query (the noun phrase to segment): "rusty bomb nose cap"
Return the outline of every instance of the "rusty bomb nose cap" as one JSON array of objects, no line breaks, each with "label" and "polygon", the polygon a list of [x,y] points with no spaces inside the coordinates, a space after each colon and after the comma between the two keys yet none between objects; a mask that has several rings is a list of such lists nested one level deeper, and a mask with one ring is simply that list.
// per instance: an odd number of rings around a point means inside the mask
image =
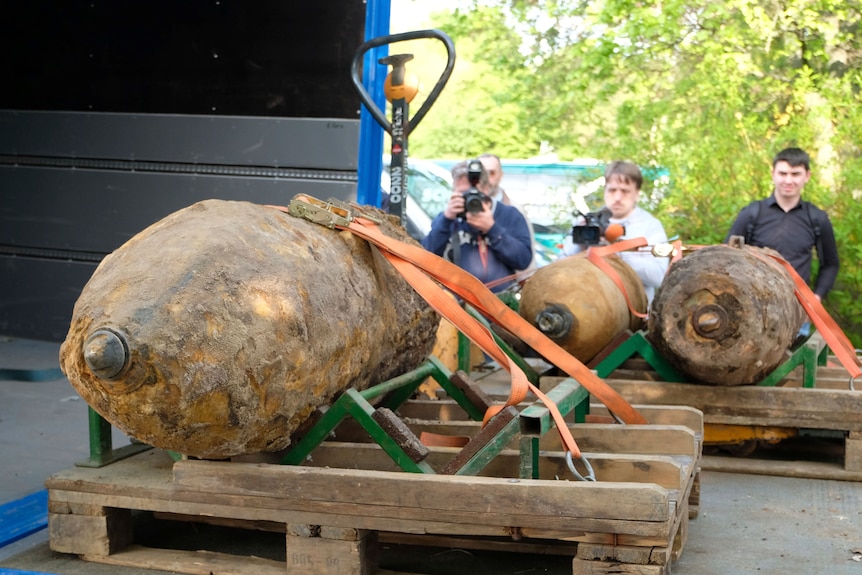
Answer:
[{"label": "rusty bomb nose cap", "polygon": [[83,345],[84,360],[94,375],[102,379],[112,380],[118,377],[127,369],[129,362],[129,346],[125,336],[113,330],[106,328],[98,328],[86,340]]}]

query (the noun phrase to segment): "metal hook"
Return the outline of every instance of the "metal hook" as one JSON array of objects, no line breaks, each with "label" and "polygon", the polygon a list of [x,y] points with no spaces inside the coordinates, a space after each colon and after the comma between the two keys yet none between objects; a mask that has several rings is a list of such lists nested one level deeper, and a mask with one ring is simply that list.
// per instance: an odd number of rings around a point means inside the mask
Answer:
[{"label": "metal hook", "polygon": [[580,481],[590,481],[595,482],[596,480],[593,468],[592,467],[586,457],[584,457],[582,453],[579,457],[587,470],[587,475],[583,476],[577,471],[574,465],[572,452],[568,451],[566,454],[566,462],[573,475]]},{"label": "metal hook", "polygon": [[624,425],[626,425],[625,421],[616,414],[609,409],[608,408],[608,412],[617,424]]}]

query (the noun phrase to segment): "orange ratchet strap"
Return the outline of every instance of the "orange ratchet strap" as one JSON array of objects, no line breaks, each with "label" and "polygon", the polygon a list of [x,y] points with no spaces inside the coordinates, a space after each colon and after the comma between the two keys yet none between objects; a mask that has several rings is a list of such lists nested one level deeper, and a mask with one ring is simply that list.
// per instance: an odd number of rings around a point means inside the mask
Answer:
[{"label": "orange ratchet strap", "polygon": [[[346,229],[377,247],[381,253],[434,309],[446,318],[512,375],[512,387],[505,405],[492,407],[485,416],[485,421],[507,406],[519,404],[531,390],[548,407],[566,449],[568,463],[571,456],[581,457],[581,453],[565,421],[556,406],[536,387],[529,382],[526,376],[513,360],[500,349],[489,330],[469,314],[439,286],[437,282],[445,286],[488,318],[519,337],[549,361],[575,379],[625,423],[645,425],[646,421],[627,401],[584,365],[522,318],[485,287],[481,281],[452,263],[429,252],[423,248],[391,238],[382,233],[373,220],[361,213],[351,214],[349,209],[334,208],[314,198],[300,194],[291,203],[291,210],[278,206],[270,206],[333,228]],[[332,213],[306,214],[305,209],[326,205]]]},{"label": "orange ratchet strap", "polygon": [[627,291],[617,271],[604,259],[606,256],[631,249],[639,248],[647,245],[647,240],[643,237],[639,237],[626,240],[621,240],[605,246],[592,246],[586,250],[587,259],[604,272],[612,280],[622,293],[624,297],[629,310],[634,316],[643,319],[648,318],[648,314],[640,312],[634,308]]},{"label": "orange ratchet strap", "polygon": [[[339,226],[371,242],[385,252],[418,268],[451,290],[489,319],[510,331],[552,363],[574,378],[599,400],[626,423],[646,423],[645,419],[619,394],[585,366],[506,305],[483,285],[481,281],[452,263],[429,252],[423,248],[395,240],[383,234],[371,221],[359,216],[347,226]],[[499,361],[493,349],[488,348],[487,352],[504,367],[514,363],[501,351],[496,351],[504,361]],[[473,319],[492,341],[493,337],[477,320]],[[460,329],[462,322],[454,322]],[[463,315],[470,317],[462,308]],[[541,394],[537,389],[533,389],[534,393]],[[398,264],[399,271],[405,268]]]},{"label": "orange ratchet strap", "polygon": [[847,370],[851,377],[850,384],[852,389],[854,380],[862,374],[862,363],[856,354],[855,349],[840,327],[829,314],[808,285],[795,270],[792,265],[781,257],[771,254],[767,255],[782,265],[792,277],[795,284],[795,294],[801,305],[841,364]]},{"label": "orange ratchet strap", "polygon": [[678,262],[682,258],[683,248],[682,241],[678,239],[671,242],[672,248],[670,263],[671,264]]}]

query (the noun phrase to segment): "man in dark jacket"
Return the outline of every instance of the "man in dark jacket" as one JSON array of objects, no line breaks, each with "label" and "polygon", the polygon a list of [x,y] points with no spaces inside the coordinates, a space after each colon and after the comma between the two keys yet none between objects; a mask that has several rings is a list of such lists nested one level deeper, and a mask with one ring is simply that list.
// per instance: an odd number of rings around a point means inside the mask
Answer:
[{"label": "man in dark jacket", "polygon": [[833,228],[828,216],[824,211],[801,199],[802,190],[810,178],[810,158],[806,152],[798,148],[787,148],[778,153],[773,160],[772,178],[775,190],[770,197],[751,203],[740,211],[726,238],[725,243],[733,236],[744,236],[746,244],[761,247],[769,247],[779,252],[786,261],[790,263],[805,282],[811,285],[812,249],[817,246],[819,269],[813,291],[821,301],[833,286],[839,270],[839,261]]},{"label": "man in dark jacket", "polygon": [[[448,259],[486,284],[512,275],[530,265],[533,255],[530,230],[524,217],[517,208],[495,201],[487,195],[489,183],[487,173],[478,160],[460,162],[452,168],[453,192],[446,207],[432,222],[431,230],[421,244],[431,252]],[[511,285],[511,281],[493,287],[492,291],[499,292]],[[465,195],[476,200],[465,203]],[[475,181],[475,187],[471,182],[471,176]]]}]

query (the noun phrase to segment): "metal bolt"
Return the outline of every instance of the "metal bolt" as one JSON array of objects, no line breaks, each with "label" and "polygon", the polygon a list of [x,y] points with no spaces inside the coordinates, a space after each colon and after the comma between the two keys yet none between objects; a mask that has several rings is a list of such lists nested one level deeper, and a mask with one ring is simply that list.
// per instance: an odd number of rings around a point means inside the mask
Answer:
[{"label": "metal bolt", "polygon": [[95,331],[88,337],[83,346],[84,359],[93,374],[102,379],[115,379],[124,372],[129,362],[128,344],[125,337],[109,329],[102,328]]},{"label": "metal bolt", "polygon": [[721,325],[721,319],[716,313],[703,313],[697,317],[698,331],[711,332],[717,330]]},{"label": "metal bolt", "polygon": [[691,316],[692,327],[702,337],[716,340],[720,340],[731,335],[734,329],[730,318],[727,311],[721,306],[717,304],[706,304],[693,312]]},{"label": "metal bolt", "polygon": [[546,308],[538,313],[535,319],[535,324],[541,332],[551,338],[558,338],[565,337],[570,331],[575,320],[574,316],[568,308],[558,304],[551,304]]}]

